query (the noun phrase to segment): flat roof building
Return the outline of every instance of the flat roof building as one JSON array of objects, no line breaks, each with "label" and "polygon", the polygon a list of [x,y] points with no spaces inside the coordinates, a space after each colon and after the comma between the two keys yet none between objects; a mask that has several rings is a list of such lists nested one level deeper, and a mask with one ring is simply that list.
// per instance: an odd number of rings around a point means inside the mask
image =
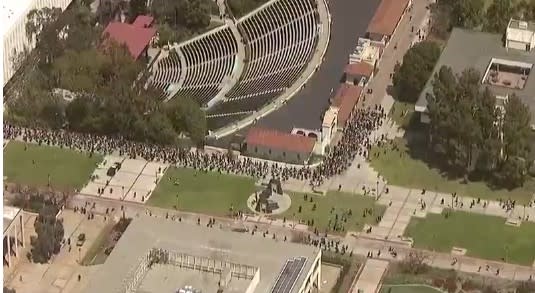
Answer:
[{"label": "flat roof building", "polygon": [[422,113],[421,119],[423,123],[429,121],[426,114],[428,101],[426,97],[432,93],[432,83],[435,74],[443,65],[451,67],[454,73],[459,74],[466,69],[473,68],[479,71],[481,75],[481,87],[487,87],[500,99],[506,100],[509,95],[514,93],[527,105],[534,118],[535,116],[535,78],[532,73],[535,62],[535,50],[530,51],[511,48],[503,45],[502,35],[454,28],[446,45],[431,75],[419,97],[415,105],[415,111]]},{"label": "flat roof building", "polygon": [[226,231],[201,225],[195,225],[158,218],[142,216],[133,220],[102,267],[94,276],[86,290],[87,293],[102,292],[110,293],[127,292],[177,292],[181,289],[195,291],[210,292],[239,293],[307,293],[320,286],[321,264],[321,250],[315,247],[264,238],[245,233]]}]

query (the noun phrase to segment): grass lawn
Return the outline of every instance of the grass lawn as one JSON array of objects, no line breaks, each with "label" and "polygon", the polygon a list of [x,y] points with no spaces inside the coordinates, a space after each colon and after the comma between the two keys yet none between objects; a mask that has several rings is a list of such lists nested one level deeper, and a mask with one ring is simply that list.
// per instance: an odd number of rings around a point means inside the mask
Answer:
[{"label": "grass lawn", "polygon": [[[172,167],[168,169],[166,173],[149,199],[148,204],[165,208],[172,208],[176,206],[178,193],[178,209],[185,211],[203,213],[218,216],[222,216],[227,215],[231,206],[234,206],[234,211],[243,210],[247,210],[247,199],[256,189],[254,179],[246,177],[208,172],[196,171],[192,169]],[[179,185],[174,184],[178,180]]]},{"label": "grass lawn", "polygon": [[430,214],[424,219],[412,218],[404,234],[413,238],[415,247],[444,252],[450,252],[453,246],[460,247],[467,249],[467,255],[492,260],[506,260],[506,262],[532,266],[535,256],[535,224],[525,222],[519,227],[505,225],[505,219],[503,218],[458,211],[453,211],[446,220],[445,215]]},{"label": "grass lawn", "polygon": [[408,128],[411,121],[412,115],[414,111],[414,104],[403,102],[398,101],[394,101],[394,105],[391,109],[389,116],[391,117],[393,121],[395,121],[397,125],[404,129]]},{"label": "grass lawn", "polygon": [[[492,188],[482,181],[463,183],[461,179],[450,179],[443,175],[440,170],[432,167],[422,160],[412,157],[404,139],[399,138],[394,141],[399,150],[393,151],[389,143],[382,147],[374,146],[370,154],[371,164],[378,172],[388,180],[389,184],[398,185],[413,188],[430,190],[448,193],[456,192],[460,195],[486,199],[511,198],[522,204],[527,203],[535,192],[535,180],[529,180],[525,183],[524,187],[511,190],[502,189],[498,190]],[[381,153],[378,158],[373,155],[377,153]],[[387,150],[386,155],[383,150]]]},{"label": "grass lawn", "polygon": [[[35,186],[46,186],[48,183],[48,175],[50,175],[51,185],[56,188],[63,189],[79,189],[88,182],[90,176],[97,165],[103,158],[101,155],[95,154],[91,157],[87,154],[68,149],[62,149],[58,147],[46,146],[42,146],[15,141],[10,141],[4,149],[4,163],[3,170],[8,182],[16,183]],[[25,150],[25,144],[28,148]]]},{"label": "grass lawn", "polygon": [[383,285],[381,289],[380,293],[440,293],[444,292],[432,287],[427,286],[411,285],[394,285],[396,286]]},{"label": "grass lawn", "polygon": [[[347,223],[344,223],[345,230],[343,234],[349,230],[352,231],[360,232],[365,224],[375,224],[375,218],[383,214],[386,208],[385,206],[376,204],[375,200],[371,197],[355,194],[336,192],[330,192],[326,195],[314,195],[308,194],[308,200],[304,200],[304,193],[290,193],[292,201],[291,208],[278,217],[285,217],[289,220],[300,220],[305,221],[314,220],[314,225],[320,232],[324,232],[329,224],[329,220],[331,220],[331,226],[334,222],[337,213],[341,221],[342,214],[347,214],[350,208],[353,215],[347,217]],[[364,208],[372,208],[374,213],[363,218]],[[312,211],[314,203],[316,206],[316,210]],[[302,208],[301,213],[298,212],[300,205]],[[311,197],[314,202],[309,202]],[[335,210],[331,213],[332,207]]]}]

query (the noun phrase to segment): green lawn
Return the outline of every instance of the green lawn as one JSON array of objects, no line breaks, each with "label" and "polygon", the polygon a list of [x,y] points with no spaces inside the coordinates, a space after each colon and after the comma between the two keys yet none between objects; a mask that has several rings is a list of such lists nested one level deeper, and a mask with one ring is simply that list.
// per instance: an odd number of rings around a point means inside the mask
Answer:
[{"label": "green lawn", "polygon": [[[404,139],[398,138],[394,142],[397,146],[398,150],[393,150],[389,143],[382,147],[374,146],[370,154],[371,166],[388,180],[389,184],[403,186],[412,188],[432,190],[448,193],[456,192],[460,195],[486,199],[511,198],[515,199],[521,204],[529,202],[532,196],[535,192],[535,180],[530,180],[525,183],[524,187],[511,190],[502,189],[498,190],[490,188],[484,181],[463,183],[460,179],[450,180],[437,169],[431,167],[423,160],[412,158],[408,148]],[[378,158],[373,155],[377,153],[381,153]],[[424,150],[416,150],[423,154]]]},{"label": "green lawn", "polygon": [[381,289],[380,293],[441,293],[444,292],[428,286],[408,285],[394,285],[396,286],[383,285]]},{"label": "green lawn", "polygon": [[467,249],[467,255],[492,260],[506,260],[506,262],[532,266],[535,256],[535,224],[525,222],[519,227],[505,225],[505,218],[495,217],[459,211],[453,211],[446,220],[445,215],[430,214],[424,219],[412,218],[404,234],[413,238],[415,247],[444,252],[450,252],[453,246]]},{"label": "green lawn", "polygon": [[[171,208],[175,207],[178,200],[178,209],[186,211],[210,214],[220,216],[227,215],[231,206],[234,206],[234,211],[243,210],[247,210],[247,199],[256,189],[254,179],[246,177],[222,174],[215,172],[204,172],[191,169],[173,167],[168,169],[166,173],[149,199],[148,204],[165,208]],[[174,183],[178,181],[178,186]]]},{"label": "green lawn", "polygon": [[[375,200],[371,197],[354,194],[335,192],[330,192],[326,195],[313,195],[309,194],[306,202],[304,199],[304,193],[290,193],[292,201],[291,207],[287,211],[280,215],[280,217],[285,217],[289,220],[298,220],[307,221],[314,220],[314,225],[320,232],[324,232],[329,224],[329,220],[331,220],[331,228],[337,213],[340,221],[343,214],[347,215],[347,223],[343,223],[345,229],[344,234],[347,230],[360,232],[365,224],[375,224],[375,217],[383,214],[386,208],[385,206],[376,204]],[[372,215],[367,215],[363,217],[364,208],[371,208],[373,211]],[[350,208],[353,215],[349,216],[348,214]],[[314,204],[316,204],[316,210],[313,211]],[[299,214],[299,205],[302,209]],[[309,202],[311,197],[314,202]],[[331,213],[332,207],[335,210]]]},{"label": "green lawn", "polygon": [[389,114],[393,121],[395,121],[398,126],[405,129],[409,127],[411,121],[412,115],[414,112],[414,104],[403,102],[395,101],[393,106]]},{"label": "green lawn", "polygon": [[[51,186],[60,189],[79,189],[88,182],[90,176],[97,165],[103,159],[101,155],[95,154],[91,157],[87,154],[67,149],[62,149],[58,147],[46,146],[42,146],[15,141],[10,141],[4,149],[4,163],[3,170],[8,182],[16,183],[35,186],[46,186],[48,183],[48,175],[50,175]],[[27,148],[25,151],[25,144]]]}]

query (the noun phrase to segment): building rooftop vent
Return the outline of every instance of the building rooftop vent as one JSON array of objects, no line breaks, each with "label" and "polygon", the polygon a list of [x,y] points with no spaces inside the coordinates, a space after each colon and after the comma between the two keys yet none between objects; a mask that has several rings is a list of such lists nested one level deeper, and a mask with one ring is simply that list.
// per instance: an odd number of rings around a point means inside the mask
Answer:
[{"label": "building rooftop vent", "polygon": [[527,29],[528,27],[528,23],[525,21],[519,21],[519,28],[522,29]]}]

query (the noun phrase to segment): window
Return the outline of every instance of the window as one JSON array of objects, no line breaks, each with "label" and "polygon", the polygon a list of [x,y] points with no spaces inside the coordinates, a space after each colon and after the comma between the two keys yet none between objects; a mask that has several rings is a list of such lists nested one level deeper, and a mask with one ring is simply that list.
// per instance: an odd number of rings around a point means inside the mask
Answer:
[{"label": "window", "polygon": [[283,157],[287,156],[286,155],[285,151],[284,153],[283,151]]},{"label": "window", "polygon": [[256,146],[254,151],[255,151],[256,154],[258,152],[258,148]]},{"label": "window", "polygon": [[271,156],[272,152],[270,148],[268,151]]}]

